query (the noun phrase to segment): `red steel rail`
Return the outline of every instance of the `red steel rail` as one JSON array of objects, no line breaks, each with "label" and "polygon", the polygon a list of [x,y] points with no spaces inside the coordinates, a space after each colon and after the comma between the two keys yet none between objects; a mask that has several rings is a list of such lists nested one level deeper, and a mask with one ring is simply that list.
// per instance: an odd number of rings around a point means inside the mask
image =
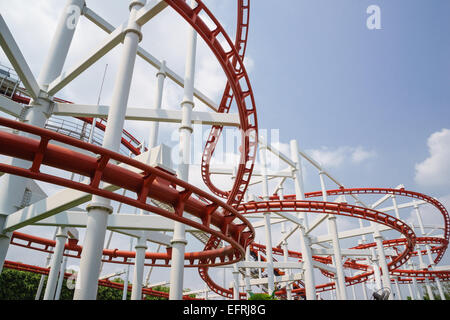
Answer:
[{"label": "red steel rail", "polygon": [[[32,163],[30,168],[22,168],[6,164],[0,164],[0,171],[38,180],[100,196],[146,210],[180,222],[216,236],[232,245],[221,249],[213,248],[209,251],[190,253],[189,265],[195,266],[214,264],[219,265],[232,263],[241,260],[244,254],[244,248],[254,239],[254,229],[250,222],[239,213],[231,206],[201,190],[163,171],[106,149],[86,143],[70,137],[48,130],[0,117],[0,125],[40,137],[39,140],[5,132],[0,132],[0,154],[26,160]],[[82,175],[91,179],[89,184],[73,181],[63,177],[39,172],[42,165]],[[138,196],[135,198],[118,194],[99,187],[101,181],[131,191]],[[96,154],[97,158],[49,143],[52,140]],[[148,196],[171,206],[176,210],[172,212],[147,203]],[[134,170],[111,164],[114,160],[135,169]],[[220,257],[228,256],[228,261],[213,262]],[[208,203],[195,199],[194,195],[200,196]],[[192,220],[191,215],[201,219],[201,223]]]}]

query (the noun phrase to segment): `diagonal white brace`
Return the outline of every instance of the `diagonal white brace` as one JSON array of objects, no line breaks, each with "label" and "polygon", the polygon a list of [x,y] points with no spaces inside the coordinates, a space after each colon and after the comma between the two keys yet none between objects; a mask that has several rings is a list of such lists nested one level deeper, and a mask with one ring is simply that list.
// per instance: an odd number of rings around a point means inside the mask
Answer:
[{"label": "diagonal white brace", "polygon": [[25,87],[33,99],[37,99],[40,92],[40,88],[23,55],[19,48],[4,19],[0,13],[0,45],[5,53],[16,72],[23,83]]},{"label": "diagonal white brace", "polygon": [[0,111],[4,112],[12,116],[16,117],[20,117],[24,106],[12,100],[7,98],[2,95],[0,95]]}]

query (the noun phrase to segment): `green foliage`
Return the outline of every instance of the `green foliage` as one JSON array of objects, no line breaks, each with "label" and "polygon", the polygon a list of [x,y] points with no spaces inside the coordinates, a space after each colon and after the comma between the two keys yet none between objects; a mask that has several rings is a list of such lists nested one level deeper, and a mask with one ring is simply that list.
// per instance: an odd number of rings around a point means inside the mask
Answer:
[{"label": "green foliage", "polygon": [[[169,293],[170,288],[165,286],[156,286],[152,288],[153,290],[163,292]],[[168,300],[168,298],[152,296],[147,296],[146,295],[145,300]]]},{"label": "green foliage", "polygon": [[26,272],[22,272],[8,269],[4,269],[0,275],[0,300],[34,300],[41,276],[37,274]]},{"label": "green foliage", "polygon": [[[4,269],[0,275],[0,300],[34,300],[39,284],[42,275],[33,273],[8,269]],[[98,286],[97,300],[122,300],[122,290],[100,286]],[[74,289],[68,289],[66,280],[64,280],[61,291],[60,300],[73,300]],[[45,277],[43,288],[40,299],[43,299],[44,294],[47,281],[47,277]],[[146,300],[167,300],[166,298],[152,297],[147,296]],[[169,288],[165,287],[156,287],[155,290],[168,292]],[[111,281],[121,283],[125,282],[120,278],[116,278]],[[127,299],[131,298],[131,292],[128,292]]]},{"label": "green foliage", "polygon": [[271,295],[264,293],[259,293],[253,294],[255,293],[250,292],[250,296],[248,300],[277,300],[277,298],[275,296],[275,290]]}]

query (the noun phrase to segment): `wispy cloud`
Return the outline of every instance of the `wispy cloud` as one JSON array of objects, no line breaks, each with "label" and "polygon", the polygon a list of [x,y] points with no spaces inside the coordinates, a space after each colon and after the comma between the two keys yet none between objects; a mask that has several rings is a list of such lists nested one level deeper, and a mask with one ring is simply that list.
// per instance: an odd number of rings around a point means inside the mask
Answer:
[{"label": "wispy cloud", "polygon": [[318,149],[311,149],[306,151],[308,154],[322,165],[327,168],[336,168],[341,166],[345,164],[345,163],[360,164],[373,158],[378,154],[373,150],[369,150],[361,146],[356,147],[344,146],[333,148],[323,146]]}]

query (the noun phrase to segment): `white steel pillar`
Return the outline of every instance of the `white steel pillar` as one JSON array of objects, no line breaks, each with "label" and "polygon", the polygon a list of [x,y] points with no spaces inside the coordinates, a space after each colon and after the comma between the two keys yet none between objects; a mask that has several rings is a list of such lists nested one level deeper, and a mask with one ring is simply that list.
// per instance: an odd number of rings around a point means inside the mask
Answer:
[{"label": "white steel pillar", "polygon": [[355,285],[352,285],[351,287],[353,300],[357,300],[356,292],[355,287]]},{"label": "white steel pillar", "polygon": [[380,265],[382,273],[382,279],[383,287],[388,289],[391,294],[389,296],[389,300],[393,300],[393,297],[391,284],[389,271],[386,259],[383,243],[382,244],[383,239],[380,233],[377,228],[374,234],[374,238],[376,243],[378,255],[378,261]]},{"label": "white steel pillar", "polygon": [[129,279],[130,270],[130,266],[128,263],[124,282],[124,286],[122,292],[122,300],[127,300],[128,291]]},{"label": "white steel pillar", "polygon": [[[328,231],[331,236],[332,240],[333,252],[333,256],[334,264],[336,268],[337,283],[337,290],[339,290],[339,296],[338,294],[340,300],[347,300],[347,292],[346,288],[344,270],[343,271],[341,250],[338,235],[336,216],[333,214],[328,214]],[[319,174],[322,192],[322,197],[324,202],[328,201],[327,200],[327,196],[324,178],[323,179],[324,172],[320,170]]]},{"label": "white steel pillar", "polygon": [[[298,215],[303,221],[303,225],[299,226],[300,234],[300,241],[302,256],[304,264],[303,263],[305,282],[306,300],[316,300],[316,291],[315,286],[314,271],[310,241],[309,237],[305,233],[309,227],[307,215],[303,212]],[[301,162],[299,157],[298,144],[296,140],[291,140],[290,145],[291,157],[297,168],[292,168],[292,172],[294,180],[296,199],[300,200],[304,200],[304,192]]]},{"label": "white steel pillar", "polygon": [[[298,200],[304,200],[304,193],[303,178],[301,165],[301,161],[299,157],[298,144],[296,140],[291,140],[290,143],[290,148],[292,161],[296,164],[296,168],[292,168],[292,172],[294,181],[295,189],[296,196]],[[305,227],[308,228],[307,224]]]},{"label": "white steel pillar", "polygon": [[[40,280],[36,294],[35,299],[36,300],[40,300],[41,295],[44,283],[44,282],[47,277],[46,275],[42,275],[40,279]],[[44,267],[49,268],[52,256],[52,255],[50,252],[47,256],[46,261]],[[56,235],[58,232],[58,228],[56,228],[53,236],[53,240],[55,240],[56,236]]]},{"label": "white steel pillar", "polygon": [[[159,110],[162,106],[162,101],[164,85],[164,82],[166,78],[166,62],[163,60],[160,68],[156,75],[157,79],[157,83],[155,101],[154,100],[155,109]],[[149,143],[148,147],[149,149],[156,146],[158,140],[159,122],[153,121],[149,123],[150,130],[149,131]]]},{"label": "white steel pillar", "polygon": [[[244,278],[245,286],[247,294],[247,299],[250,298],[251,287],[250,283],[251,273],[250,268],[245,268],[245,276]],[[246,251],[246,261],[250,261],[250,246],[247,246]]]},{"label": "white steel pillar", "polygon": [[[3,268],[4,262],[6,258],[9,247],[9,246],[11,239],[11,234],[13,234],[9,232],[7,233],[0,233],[0,274]],[[4,221],[5,221],[7,216],[5,215],[0,215],[0,225],[1,229],[3,229]],[[4,175],[4,177],[7,176],[11,176],[9,175]],[[5,195],[7,190],[4,190]],[[0,201],[2,200],[0,196]]]},{"label": "white steel pillar", "polygon": [[364,300],[368,300],[367,289],[366,284],[367,283],[363,282],[361,288],[361,289],[363,293],[363,298]]},{"label": "white steel pillar", "polygon": [[[127,264],[127,267],[125,277],[123,290],[122,295],[122,300],[127,300],[128,290],[129,281],[130,269],[130,264]],[[129,241],[129,251],[131,251],[133,246],[133,239],[134,238],[130,237]]]},{"label": "white steel pillar", "polygon": [[[180,162],[178,166],[178,177],[184,181],[188,181],[189,175],[189,167],[191,152],[191,136],[193,131],[192,124],[192,111],[194,107],[194,85],[195,71],[196,51],[197,33],[192,27],[188,27],[188,39],[185,69],[184,97],[181,103],[182,117],[182,121],[179,130],[180,139],[179,148],[179,156]],[[169,300],[182,300],[184,276],[184,261],[185,247],[187,243],[185,232],[185,225],[175,221],[174,228],[173,238],[171,242],[172,248],[172,254],[170,274],[170,287]],[[195,6],[195,1],[191,0],[191,7]]]},{"label": "white steel pillar", "polygon": [[371,262],[371,266],[374,272],[374,276],[375,284],[374,282],[375,290],[376,291],[382,289],[382,284],[380,268],[378,262],[379,259],[375,252],[375,249],[373,248],[369,248],[369,249],[371,253],[371,259],[369,259],[367,260]]},{"label": "white steel pillar", "polygon": [[426,277],[425,276],[425,281],[426,289],[428,294],[429,300],[435,300],[434,295],[431,288],[429,279]]},{"label": "white steel pillar", "polygon": [[146,239],[145,237],[140,237],[137,241],[135,248],[135,261],[133,281],[131,297],[131,300],[142,300],[142,293],[143,279],[145,259],[145,252],[147,248]]},{"label": "white steel pillar", "polygon": [[[130,11],[128,23],[125,33],[121,58],[114,88],[114,93],[109,111],[106,130],[104,136],[103,147],[113,151],[119,151],[132,78],[138,45],[142,38],[141,29],[134,21],[139,9],[145,5],[146,0],[132,0],[129,7]],[[81,256],[80,263],[80,271],[77,278],[77,284],[74,296],[75,300],[96,300],[102,253],[104,244],[108,216],[112,213],[113,209],[110,205],[110,201],[101,197],[93,196],[92,203],[87,206],[88,216],[84,246]]]},{"label": "white steel pillar", "polygon": [[300,235],[300,241],[302,256],[304,272],[304,276],[306,296],[306,300],[316,300],[316,290],[315,285],[314,270],[311,249],[311,245],[309,239],[305,234],[305,228],[302,226],[299,227]]},{"label": "white steel pillar", "polygon": [[56,243],[53,254],[51,262],[50,270],[47,281],[46,289],[44,293],[44,300],[54,300],[56,289],[62,262],[64,249],[67,238],[68,238],[67,231],[65,228],[59,227],[56,236]]},{"label": "white steel pillar", "polygon": [[[283,241],[281,245],[283,249],[283,254],[285,263],[286,262],[288,262],[288,243],[286,238],[284,238],[284,237],[287,232],[286,228],[286,224],[284,221],[281,225],[281,234],[283,238]],[[292,293],[292,283],[289,281],[286,285],[286,296],[287,300],[293,300]],[[278,190],[278,195],[280,200],[284,200],[283,188],[284,190],[283,184],[281,184]],[[291,274],[291,269],[285,269],[285,272],[290,278]]]},{"label": "white steel pillar", "polygon": [[[418,219],[420,228],[422,233],[422,236],[425,236],[425,232],[423,223],[419,208],[417,204],[415,202],[414,207],[415,211]],[[436,265],[433,259],[430,246],[431,245],[427,244],[425,246],[427,253],[428,259],[432,270],[434,270]],[[442,300],[445,300],[445,295],[442,286],[438,277],[435,277],[434,280],[437,286],[439,294]],[[434,300],[434,296],[429,299]]]},{"label": "white steel pillar", "polygon": [[[285,262],[288,262],[288,244],[286,239],[284,239],[282,243],[282,244],[284,259]],[[292,300],[292,285],[289,281],[286,285],[286,292],[287,300]],[[286,227],[284,221],[281,226],[281,232],[283,239],[286,232]],[[291,276],[291,271],[290,269],[286,269],[285,271],[287,275]]]},{"label": "white steel pillar", "polygon": [[45,61],[42,69],[37,81],[45,88],[60,75],[66,60],[66,57],[70,47],[75,31],[78,20],[85,4],[85,0],[68,0],[64,9],[59,19],[57,27],[51,43],[50,49]]},{"label": "white steel pillar", "polygon": [[397,219],[400,219],[399,211],[398,206],[396,199],[396,197],[397,196],[393,195],[391,196],[394,209],[395,215]]},{"label": "white steel pillar", "polygon": [[[435,282],[438,289],[439,294],[441,298],[441,300],[445,300],[445,296],[440,280],[438,276],[437,275],[434,279]],[[427,254],[429,261],[432,270],[435,270],[435,267],[436,265],[433,259],[431,251],[430,245],[426,244],[425,246],[427,251]]]},{"label": "white steel pillar", "polygon": [[379,263],[374,262],[374,266],[373,264],[374,270],[375,286],[377,290],[383,289],[382,288],[382,282],[380,270],[378,264]]},{"label": "white steel pillar", "polygon": [[[71,20],[70,29],[66,22],[73,18],[73,10],[77,10],[81,13],[84,4],[84,0],[68,0],[59,20],[53,41],[43,68],[38,79],[38,84],[45,89],[45,85],[54,80],[61,72],[79,19]],[[11,214],[17,210],[23,196],[28,179],[8,174],[4,174],[0,179],[0,271],[1,273],[10,242],[10,233],[1,233],[6,217],[1,216]],[[35,101],[31,101],[32,108],[30,108],[25,116],[25,120],[28,124],[43,127],[47,118],[45,114],[49,106],[49,102],[43,99],[39,99],[39,104]],[[29,162],[18,159],[12,159],[11,163],[16,166],[23,167],[29,167]]]},{"label": "white steel pillar", "polygon": [[411,283],[408,283],[408,287],[411,299],[411,300],[415,300],[415,294],[412,288],[412,287]]},{"label": "white steel pillar", "polygon": [[236,264],[234,264],[232,273],[233,275],[233,300],[240,300],[239,289],[239,271]]},{"label": "white steel pillar", "polygon": [[[266,270],[268,282],[268,288],[269,294],[272,294],[275,289],[274,278],[273,258],[272,245],[272,237],[270,217],[271,216],[270,212],[264,212],[265,236],[266,252],[267,266]],[[259,148],[260,154],[261,171],[262,179],[262,188],[263,186],[262,195],[265,201],[269,200],[269,193],[268,189],[266,153],[267,151],[266,147],[262,146]]]},{"label": "white steel pillar", "polygon": [[[412,277],[412,288],[414,293],[414,297],[411,298],[414,300],[423,300],[423,296],[422,296],[419,288],[417,284],[417,281],[415,277]],[[415,268],[412,262],[410,261],[408,261],[408,266],[412,269],[410,270],[415,270]]]},{"label": "white steel pillar", "polygon": [[[417,253],[418,253],[420,269],[422,270],[426,269],[427,265],[424,263],[420,245],[417,245]],[[434,300],[434,296],[432,293],[432,292],[429,280],[426,276],[425,279],[425,286],[430,300]]]},{"label": "white steel pillar", "polygon": [[67,264],[68,257],[64,257],[63,262],[61,266],[61,270],[60,270],[58,282],[57,286],[54,300],[59,300],[60,298],[61,293],[64,280],[64,277]]},{"label": "white steel pillar", "polygon": [[396,288],[397,294],[397,300],[401,300],[403,299],[402,296],[400,288],[398,281],[398,278],[396,277],[394,277],[394,283]]}]

